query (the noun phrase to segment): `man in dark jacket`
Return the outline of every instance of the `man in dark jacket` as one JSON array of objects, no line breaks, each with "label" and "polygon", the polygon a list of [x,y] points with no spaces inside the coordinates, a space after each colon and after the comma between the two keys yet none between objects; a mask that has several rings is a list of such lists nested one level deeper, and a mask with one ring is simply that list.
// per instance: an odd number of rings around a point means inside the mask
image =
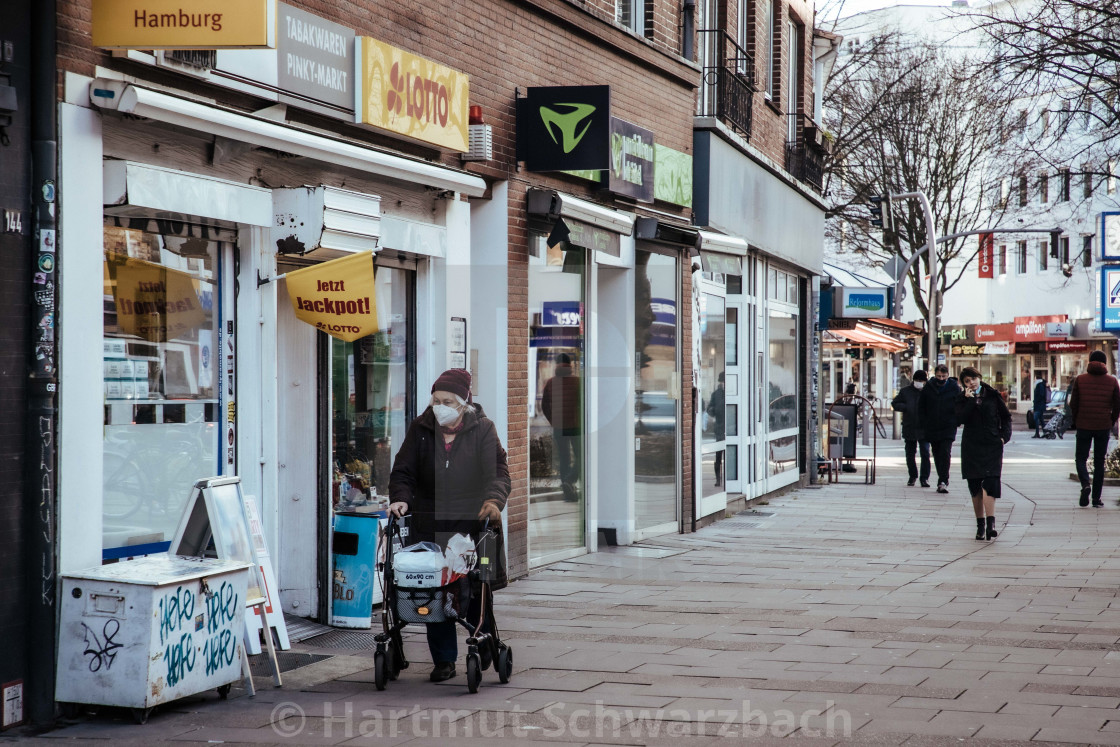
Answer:
[{"label": "man in dark jacket", "polygon": [[556,357],[555,375],[546,383],[542,392],[541,405],[543,413],[553,429],[553,448],[565,502],[578,502],[580,495],[580,480],[582,473],[582,456],[583,452],[582,429],[581,382],[571,358],[567,353],[561,353]]},{"label": "man in dark jacket", "polygon": [[[928,480],[931,472],[930,457],[930,445],[921,426],[919,411],[919,400],[921,392],[926,385],[928,376],[924,370],[917,370],[910,384],[902,388],[892,402],[892,408],[902,413],[902,434],[905,444],[905,454],[909,477],[907,486],[913,486],[919,478],[922,487],[929,487]],[[921,464],[920,475],[915,456],[920,447]]]},{"label": "man in dark jacket", "polygon": [[1045,375],[1040,375],[1035,384],[1033,391],[1033,396],[1032,400],[1035,423],[1035,434],[1033,438],[1041,438],[1042,419],[1050,399],[1051,393],[1047,383]]},{"label": "man in dark jacket", "polygon": [[[1090,355],[1087,372],[1074,379],[1068,406],[1076,436],[1075,464],[1081,485],[1079,504],[1082,508],[1089,504],[1090,491],[1094,508],[1103,505],[1101,498],[1104,474],[1104,463],[1110,432],[1120,417],[1120,385],[1115,377],[1108,374],[1107,357],[1103,351],[1095,351]],[[1093,448],[1094,470],[1091,487],[1086,465],[1091,444]]]},{"label": "man in dark jacket", "polygon": [[956,436],[958,426],[955,407],[956,398],[961,391],[956,379],[949,377],[948,367],[944,364],[939,364],[935,369],[935,376],[922,391],[919,400],[919,409],[920,419],[925,435],[931,446],[934,463],[938,478],[937,493],[948,493],[948,484],[951,462],[951,452]]}]

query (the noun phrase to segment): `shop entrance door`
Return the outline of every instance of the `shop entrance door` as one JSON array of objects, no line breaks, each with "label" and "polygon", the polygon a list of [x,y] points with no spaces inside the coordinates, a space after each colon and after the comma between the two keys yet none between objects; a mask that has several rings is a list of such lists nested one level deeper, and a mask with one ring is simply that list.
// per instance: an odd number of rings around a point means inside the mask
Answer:
[{"label": "shop entrance door", "polygon": [[699,385],[698,420],[700,434],[698,440],[698,495],[696,517],[702,518],[727,507],[726,471],[726,327],[727,305],[725,283],[702,278],[698,282],[699,298],[699,328],[700,336],[698,377]]},{"label": "shop entrance door", "polygon": [[638,249],[636,256],[635,289],[635,404],[634,513],[637,538],[676,531],[678,527],[680,402],[680,378],[678,364],[678,259],[673,256]]}]

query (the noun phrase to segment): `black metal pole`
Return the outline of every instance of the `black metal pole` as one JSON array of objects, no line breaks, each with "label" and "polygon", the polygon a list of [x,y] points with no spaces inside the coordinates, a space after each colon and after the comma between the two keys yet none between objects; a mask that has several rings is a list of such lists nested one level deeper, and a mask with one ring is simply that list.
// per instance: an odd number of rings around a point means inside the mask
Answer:
[{"label": "black metal pole", "polygon": [[27,544],[29,576],[27,613],[29,617],[30,642],[28,664],[31,682],[24,685],[28,717],[33,724],[48,724],[55,717],[54,692],[56,648],[56,408],[57,379],[55,342],[57,269],[56,234],[57,109],[56,0],[32,0],[31,67],[32,214],[33,220],[32,275],[29,279],[32,327],[28,395],[28,437]]}]

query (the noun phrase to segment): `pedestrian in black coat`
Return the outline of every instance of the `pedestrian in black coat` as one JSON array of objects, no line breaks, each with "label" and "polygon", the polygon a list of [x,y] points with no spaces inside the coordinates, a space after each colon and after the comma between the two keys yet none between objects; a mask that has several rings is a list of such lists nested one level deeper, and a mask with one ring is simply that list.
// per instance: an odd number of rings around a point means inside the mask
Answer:
[{"label": "pedestrian in black coat", "polygon": [[[920,422],[919,401],[921,392],[927,384],[928,376],[924,370],[917,370],[910,384],[902,388],[892,401],[892,408],[902,413],[902,435],[905,445],[905,455],[909,478],[906,486],[912,486],[920,479],[921,487],[929,487],[928,480],[931,472],[930,455],[930,446]],[[920,474],[915,457],[920,447],[921,465]]]},{"label": "pedestrian in black coat", "polygon": [[955,407],[956,397],[961,391],[956,379],[949,377],[948,367],[944,364],[939,364],[935,369],[935,376],[922,391],[919,400],[919,412],[923,430],[931,446],[938,482],[937,493],[948,493],[948,486],[951,463],[951,452],[958,426]]},{"label": "pedestrian in black coat", "polygon": [[1011,415],[1000,394],[994,389],[981,381],[980,372],[970,367],[962,370],[961,377],[964,388],[955,401],[956,417],[963,427],[961,450],[962,477],[967,480],[977,522],[976,540],[991,539],[997,536],[994,513],[995,501],[1001,494],[1001,478],[1004,444],[1011,439]]},{"label": "pedestrian in black coat", "polygon": [[[443,546],[453,533],[467,533],[477,541],[483,522],[499,533],[497,556],[502,558],[501,517],[511,486],[505,451],[500,445],[495,426],[471,400],[469,371],[452,369],[442,373],[433,386],[430,406],[410,424],[403,443],[395,459],[389,482],[390,510],[396,517],[411,512],[410,541],[434,541]],[[457,657],[456,622],[427,624],[428,645],[435,665],[429,679],[437,682],[454,677]],[[477,626],[481,618],[480,587],[474,593],[465,617],[470,624]],[[505,585],[504,567],[499,563],[498,578],[490,587],[499,588]],[[485,620],[481,630],[490,633]]]}]

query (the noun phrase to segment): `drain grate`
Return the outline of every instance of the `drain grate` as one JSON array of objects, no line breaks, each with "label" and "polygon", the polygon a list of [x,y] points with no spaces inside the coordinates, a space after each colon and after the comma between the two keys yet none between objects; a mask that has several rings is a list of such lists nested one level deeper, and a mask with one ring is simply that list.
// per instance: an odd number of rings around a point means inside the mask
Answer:
[{"label": "drain grate", "polygon": [[[327,655],[291,652],[277,652],[277,660],[281,673],[300,668],[332,657]],[[251,673],[255,676],[271,676],[272,672],[267,653],[249,656]]]},{"label": "drain grate", "polygon": [[716,527],[732,527],[755,528],[762,526],[762,522],[745,520],[738,520],[730,519],[717,523]]},{"label": "drain grate", "polygon": [[333,630],[304,641],[307,645],[324,648],[337,648],[353,650],[374,650],[376,647],[375,632],[355,631]]}]

